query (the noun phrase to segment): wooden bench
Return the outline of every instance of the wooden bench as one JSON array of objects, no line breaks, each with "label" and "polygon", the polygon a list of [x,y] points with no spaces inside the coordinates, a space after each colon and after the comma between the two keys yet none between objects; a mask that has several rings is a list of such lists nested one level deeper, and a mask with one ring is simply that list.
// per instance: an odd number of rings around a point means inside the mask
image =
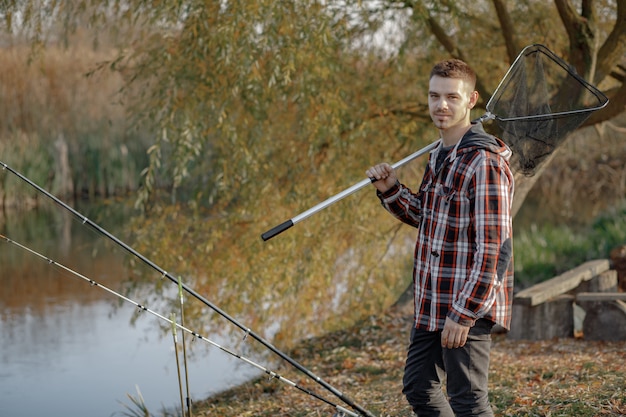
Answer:
[{"label": "wooden bench", "polygon": [[572,337],[582,334],[586,338],[597,340],[626,340],[626,298],[626,293],[618,292],[617,272],[611,269],[610,260],[602,259],[587,262],[558,276],[520,291],[514,296],[512,325],[507,337],[518,340],[542,340],[555,338]]},{"label": "wooden bench", "polygon": [[610,270],[610,264],[607,259],[589,261],[558,276],[530,287],[519,292],[515,295],[515,300],[519,303],[530,306],[535,306],[547,302],[553,298],[566,293],[577,288],[582,283],[590,280],[604,272]]}]

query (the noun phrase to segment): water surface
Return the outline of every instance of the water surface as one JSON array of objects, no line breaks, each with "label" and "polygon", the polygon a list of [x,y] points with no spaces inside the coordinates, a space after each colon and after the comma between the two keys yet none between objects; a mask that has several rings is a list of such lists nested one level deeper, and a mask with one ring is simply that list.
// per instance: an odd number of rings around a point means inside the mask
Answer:
[{"label": "water surface", "polygon": [[[0,296],[0,417],[63,417],[74,416],[105,417],[124,414],[127,405],[136,411],[128,395],[137,397],[139,389],[149,410],[159,416],[163,408],[180,410],[180,390],[173,337],[159,328],[159,324],[167,324],[148,312],[142,312],[132,321],[137,308],[73,275],[1,239],[0,244],[0,278],[2,285]],[[103,243],[102,237],[65,215],[54,210],[29,212],[9,218],[2,228],[2,234],[99,283],[121,293],[140,294],[153,289],[153,284],[144,284],[129,292],[124,285],[130,274],[126,255]],[[257,369],[200,340],[193,341],[187,336],[188,351],[187,366],[191,399],[199,400],[250,378],[258,373]],[[204,335],[222,346],[230,347],[232,336]],[[178,337],[181,378],[185,379],[181,332]],[[169,318],[171,312],[156,310],[164,306],[146,306]],[[176,297],[175,285],[171,291],[164,291],[164,297]],[[123,227],[123,221],[117,220],[116,226]]]}]

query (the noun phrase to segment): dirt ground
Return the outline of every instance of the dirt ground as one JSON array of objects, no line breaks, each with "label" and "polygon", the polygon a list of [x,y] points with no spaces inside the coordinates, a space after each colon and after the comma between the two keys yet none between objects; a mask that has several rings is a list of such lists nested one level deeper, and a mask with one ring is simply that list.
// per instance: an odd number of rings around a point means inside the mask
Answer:
[{"label": "dirt ground", "polygon": [[[408,417],[413,415],[401,393],[401,383],[405,352],[411,320],[406,314],[390,312],[383,315],[370,318],[349,329],[306,341],[288,354],[313,374],[324,381],[325,386],[287,364],[273,370],[279,375],[296,384],[296,388],[278,378],[265,376],[202,402],[196,403],[193,411],[195,416],[324,416],[339,415],[337,405],[359,415],[355,405],[377,417]],[[626,416],[626,342],[593,342],[574,338],[532,342],[507,340],[506,335],[494,335],[490,376],[490,396],[495,416],[612,416]],[[348,405],[341,397],[350,399]]]}]

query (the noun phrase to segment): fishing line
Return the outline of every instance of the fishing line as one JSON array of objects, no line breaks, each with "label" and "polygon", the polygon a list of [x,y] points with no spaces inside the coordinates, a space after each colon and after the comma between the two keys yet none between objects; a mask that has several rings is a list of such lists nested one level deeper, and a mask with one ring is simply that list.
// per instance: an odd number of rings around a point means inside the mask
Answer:
[{"label": "fishing line", "polygon": [[[285,361],[294,367],[365,417],[375,417],[373,414],[355,402],[350,398],[280,350],[255,332],[248,328],[184,283],[180,283],[182,289],[227,320],[242,330],[248,335]],[[125,250],[136,257],[149,266],[174,283],[178,284],[178,279],[171,274],[101,227],[25,176],[5,163],[0,161],[2,167],[16,176],[69,212],[79,219],[83,225],[88,225],[99,233],[105,236]]]},{"label": "fishing line", "polygon": [[[277,379],[284,383],[333,407],[337,410],[338,415],[347,415],[355,417],[360,417],[351,411],[335,403],[312,391],[301,386],[287,378],[261,365],[246,357],[234,352],[223,346],[176,322],[173,317],[168,318],[159,313],[116,291],[91,279],[80,273],[64,265],[59,263],[36,251],[18,242],[13,240],[0,233],[0,238],[8,243],[16,246],[44,260],[50,265],[52,265],[66,272],[87,282],[92,286],[97,287],[137,307],[140,311],[149,313],[171,325],[173,329],[178,329],[191,335],[195,338],[202,340],[230,355],[262,371],[269,376],[269,379]],[[175,343],[177,343],[176,335],[174,337]]]}]

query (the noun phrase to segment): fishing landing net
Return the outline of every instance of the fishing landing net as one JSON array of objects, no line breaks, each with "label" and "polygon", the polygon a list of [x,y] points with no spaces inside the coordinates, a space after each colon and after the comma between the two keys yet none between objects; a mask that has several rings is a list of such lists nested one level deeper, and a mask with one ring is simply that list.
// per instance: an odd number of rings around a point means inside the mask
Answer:
[{"label": "fishing landing net", "polygon": [[486,106],[487,113],[481,119],[495,119],[499,129],[498,136],[510,146],[522,173],[530,177],[542,161],[549,155],[575,130],[589,117],[592,112],[606,106],[608,99],[602,92],[579,76],[574,69],[543,45],[533,44],[522,50],[498,86]]},{"label": "fishing landing net", "polygon": [[[486,113],[477,121],[495,120],[499,137],[509,145],[513,152],[512,164],[518,164],[521,172],[528,176],[533,175],[543,160],[551,154],[565,138],[582,124],[592,112],[606,106],[608,99],[603,93],[580,77],[575,70],[543,45],[535,44],[523,48],[501,81],[486,105]],[[372,183],[372,179],[367,178],[337,194],[261,234],[261,238],[265,241],[283,232],[299,222]],[[393,164],[392,168],[397,168],[432,150],[437,146],[437,141]]]}]

